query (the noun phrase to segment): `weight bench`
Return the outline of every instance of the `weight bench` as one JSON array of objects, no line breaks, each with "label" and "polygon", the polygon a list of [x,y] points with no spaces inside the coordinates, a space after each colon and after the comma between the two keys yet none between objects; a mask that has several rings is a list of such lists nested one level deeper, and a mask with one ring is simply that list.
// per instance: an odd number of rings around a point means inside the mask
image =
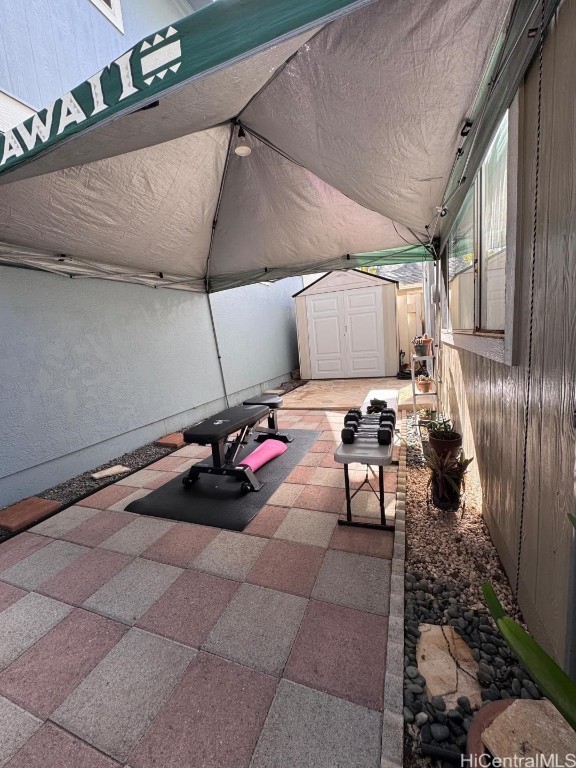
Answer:
[{"label": "weight bench", "polygon": [[[188,474],[182,481],[185,487],[192,487],[201,474],[233,476],[242,482],[241,492],[258,491],[263,485],[256,477],[250,467],[237,464],[235,458],[255,425],[270,414],[269,406],[264,404],[243,404],[226,409],[183,432],[184,442],[211,446],[212,454],[212,465],[198,464],[192,466]],[[230,441],[229,436],[236,433],[236,437]]]},{"label": "weight bench", "polygon": [[243,405],[266,405],[269,409],[267,417],[267,427],[262,427],[258,426],[253,430],[261,434],[254,441],[261,443],[270,438],[280,440],[285,443],[292,442],[293,438],[287,434],[280,434],[277,421],[277,409],[283,405],[283,399],[278,395],[272,394],[270,395],[263,395],[254,397],[244,401]]}]

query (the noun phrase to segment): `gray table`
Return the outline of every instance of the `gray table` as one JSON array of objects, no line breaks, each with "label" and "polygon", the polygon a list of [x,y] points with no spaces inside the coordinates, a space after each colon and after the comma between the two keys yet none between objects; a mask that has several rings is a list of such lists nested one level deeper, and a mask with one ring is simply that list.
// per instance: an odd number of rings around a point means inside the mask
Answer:
[{"label": "gray table", "polygon": [[[344,465],[344,471],[346,498],[346,520],[339,519],[338,523],[342,525],[389,530],[394,530],[394,525],[386,525],[384,501],[384,485],[383,466],[392,464],[393,445],[384,446],[378,444],[377,439],[371,440],[366,439],[361,441],[350,444],[341,443],[334,454],[334,460]],[[370,523],[355,521],[352,518],[351,502],[354,497],[365,484],[368,484],[372,491],[379,497],[380,513],[380,523]],[[359,463],[367,465],[366,477],[354,494],[350,494],[349,463]],[[379,494],[373,488],[368,478],[368,466],[378,466]]]}]

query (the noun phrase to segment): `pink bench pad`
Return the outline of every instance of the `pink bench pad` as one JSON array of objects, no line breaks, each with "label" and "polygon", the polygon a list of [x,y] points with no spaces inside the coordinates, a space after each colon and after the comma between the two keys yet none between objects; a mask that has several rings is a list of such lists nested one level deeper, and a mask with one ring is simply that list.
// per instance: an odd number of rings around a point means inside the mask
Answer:
[{"label": "pink bench pad", "polygon": [[254,472],[274,458],[284,453],[287,449],[287,445],[279,440],[268,439],[247,456],[242,459],[241,464],[248,467]]}]

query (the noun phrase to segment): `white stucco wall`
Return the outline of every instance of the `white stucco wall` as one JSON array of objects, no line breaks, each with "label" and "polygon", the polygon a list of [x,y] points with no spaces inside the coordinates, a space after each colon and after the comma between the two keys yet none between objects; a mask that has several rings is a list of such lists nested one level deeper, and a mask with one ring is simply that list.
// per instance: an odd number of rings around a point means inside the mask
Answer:
[{"label": "white stucco wall", "polygon": [[[0,267],[0,507],[38,492],[224,407],[223,391],[206,296],[96,280],[73,280],[34,271]],[[228,391],[233,402],[282,380],[297,366],[292,294],[303,285],[299,277],[268,286],[253,286],[217,294],[211,297]]]},{"label": "white stucco wall", "polygon": [[[211,298],[222,357],[225,380],[229,391],[243,390],[254,386],[255,378],[261,381],[272,380],[282,372],[288,372],[298,367],[298,358],[294,301],[291,295],[302,288],[302,277],[281,280],[271,285],[254,285],[214,294]],[[290,368],[285,367],[290,361]]]}]

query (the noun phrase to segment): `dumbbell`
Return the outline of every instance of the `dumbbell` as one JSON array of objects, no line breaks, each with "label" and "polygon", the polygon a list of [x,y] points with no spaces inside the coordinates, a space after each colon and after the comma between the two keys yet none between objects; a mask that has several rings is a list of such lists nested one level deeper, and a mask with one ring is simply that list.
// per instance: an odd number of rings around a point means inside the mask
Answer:
[{"label": "dumbbell", "polygon": [[375,426],[387,424],[391,424],[392,428],[394,428],[396,419],[395,412],[391,409],[387,409],[386,412],[372,416],[360,416],[360,418],[356,412],[348,412],[344,418],[344,424],[350,423],[354,422],[358,424],[371,425]]},{"label": "dumbbell", "polygon": [[396,412],[390,408],[386,408],[380,413],[380,417],[381,421],[384,420],[391,420],[395,425],[396,419]]},{"label": "dumbbell", "polygon": [[353,420],[346,420],[343,427],[353,429],[357,433],[369,433],[374,434],[380,429],[385,427],[393,430],[393,425],[389,422],[379,423],[381,422],[374,422],[363,420],[360,423]]},{"label": "dumbbell", "polygon": [[353,444],[357,439],[364,440],[368,439],[371,440],[377,439],[379,445],[390,445],[392,441],[392,437],[393,433],[392,428],[388,425],[381,427],[374,427],[360,428],[354,422],[350,422],[342,429],[341,436],[343,444]]},{"label": "dumbbell", "polygon": [[380,423],[380,414],[372,416],[367,416],[354,410],[355,411],[349,411],[344,417],[344,422],[351,421],[355,421],[359,423],[363,421],[369,422]]}]

